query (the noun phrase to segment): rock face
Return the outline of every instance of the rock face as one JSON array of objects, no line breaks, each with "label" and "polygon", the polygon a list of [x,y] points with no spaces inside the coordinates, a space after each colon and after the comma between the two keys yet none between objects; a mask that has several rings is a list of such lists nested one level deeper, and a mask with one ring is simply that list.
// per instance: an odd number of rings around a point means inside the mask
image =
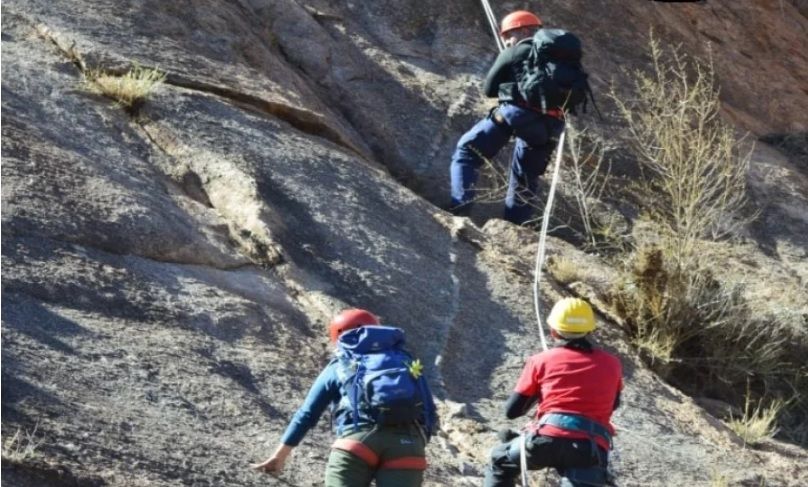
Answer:
[{"label": "rock face", "polygon": [[[7,0],[2,6],[2,219],[2,357],[3,477],[11,485],[264,485],[269,481],[246,466],[268,455],[330,353],[323,325],[341,307],[362,306],[406,330],[412,349],[423,358],[445,414],[443,430],[430,447],[430,485],[477,485],[496,430],[507,425],[500,410],[526,357],[540,348],[531,297],[534,234],[493,219],[481,229],[434,206],[445,198],[448,158],[458,136],[487,108],[478,86],[495,52],[477,2],[421,0],[358,2],[272,0],[188,1]],[[588,65],[599,91],[625,67],[645,66],[644,46],[649,27],[655,26],[664,40],[700,55],[711,40],[730,120],[757,135],[794,135],[808,130],[808,51],[804,2],[724,1],[692,3],[545,1],[541,13],[546,23],[581,32],[588,47]],[[601,343],[620,354],[627,372],[624,404],[617,414],[620,485],[707,485],[721,475],[738,485],[806,485],[806,451],[774,441],[763,450],[747,450],[724,425],[648,371],[625,343],[617,325],[604,323]],[[764,145],[757,152],[751,181],[763,208],[760,262],[769,269],[786,269],[797,287],[807,280],[806,259],[808,163]],[[120,73],[134,63],[165,70],[168,81],[133,115],[86,88],[82,71],[98,68]],[[295,452],[282,479],[285,485],[319,485],[331,438],[325,418]],[[33,452],[12,456],[6,445],[17,430]],[[551,239],[551,253],[586,258],[561,240]],[[550,281],[541,290],[545,310],[563,291]]]}]

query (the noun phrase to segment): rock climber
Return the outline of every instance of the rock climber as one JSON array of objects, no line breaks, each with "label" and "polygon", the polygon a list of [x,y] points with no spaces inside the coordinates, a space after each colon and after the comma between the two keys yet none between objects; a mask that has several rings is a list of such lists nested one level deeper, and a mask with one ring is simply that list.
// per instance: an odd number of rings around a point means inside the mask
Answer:
[{"label": "rock climber", "polygon": [[511,160],[509,182],[505,202],[504,219],[521,225],[532,217],[532,205],[538,185],[538,179],[545,171],[564,125],[564,112],[558,107],[548,107],[544,112],[538,107],[529,105],[521,96],[517,85],[517,81],[531,50],[531,40],[536,31],[542,28],[542,21],[535,15],[526,11],[514,11],[502,19],[500,30],[500,35],[506,47],[499,55],[488,72],[484,85],[484,92],[487,97],[498,98],[499,104],[486,118],[480,121],[460,138],[453,154],[450,167],[451,187],[451,212],[456,215],[468,216],[475,196],[474,188],[483,159],[492,159],[514,134],[516,141]]},{"label": "rock climber", "polygon": [[609,486],[608,457],[615,431],[610,422],[612,413],[619,405],[622,386],[622,368],[618,358],[593,346],[587,338],[596,328],[594,313],[588,303],[581,299],[565,298],[555,304],[547,320],[552,336],[557,342],[557,346],[529,358],[505,407],[507,418],[514,419],[528,413],[534,403],[538,402],[535,418],[525,429],[522,435],[506,434],[503,443],[492,449],[490,461],[486,468],[484,486],[489,487],[513,486],[521,470],[521,445],[524,440],[526,466],[529,471],[553,466],[566,481],[561,485],[584,486]]},{"label": "rock climber", "polygon": [[309,429],[315,425],[327,407],[331,406],[332,422],[337,438],[332,446],[325,473],[325,486],[330,487],[367,487],[375,479],[377,487],[416,487],[421,485],[426,467],[425,445],[437,427],[437,416],[433,398],[421,369],[422,365],[403,349],[404,335],[402,329],[380,325],[379,319],[367,310],[349,309],[337,314],[329,324],[330,341],[338,346],[335,356],[316,379],[303,404],[294,415],[274,453],[262,462],[252,465],[253,469],[279,475],[291,451],[299,444]]}]

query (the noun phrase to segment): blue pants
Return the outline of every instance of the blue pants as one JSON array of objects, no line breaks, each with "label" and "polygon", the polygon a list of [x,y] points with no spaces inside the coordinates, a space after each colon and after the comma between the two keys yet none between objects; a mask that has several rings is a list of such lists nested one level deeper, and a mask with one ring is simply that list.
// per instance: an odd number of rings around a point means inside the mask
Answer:
[{"label": "blue pants", "polygon": [[509,183],[505,202],[504,219],[521,225],[532,216],[531,202],[534,198],[538,184],[538,179],[545,171],[564,125],[562,120],[511,104],[501,104],[489,117],[480,121],[460,138],[452,158],[450,169],[452,206],[468,210],[474,198],[474,187],[476,183],[479,169],[483,162],[480,156],[491,160],[514,134],[517,138],[511,161]]}]

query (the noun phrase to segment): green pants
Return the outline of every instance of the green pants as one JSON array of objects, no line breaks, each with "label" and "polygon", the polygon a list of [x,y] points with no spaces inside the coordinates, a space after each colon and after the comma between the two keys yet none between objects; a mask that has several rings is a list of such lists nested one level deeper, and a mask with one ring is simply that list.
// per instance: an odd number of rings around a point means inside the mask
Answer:
[{"label": "green pants", "polygon": [[378,487],[418,487],[422,485],[424,470],[426,468],[424,439],[415,426],[379,427],[372,429],[361,429],[355,432],[349,432],[335,442],[328,460],[325,477],[325,487],[368,487],[374,478]]}]

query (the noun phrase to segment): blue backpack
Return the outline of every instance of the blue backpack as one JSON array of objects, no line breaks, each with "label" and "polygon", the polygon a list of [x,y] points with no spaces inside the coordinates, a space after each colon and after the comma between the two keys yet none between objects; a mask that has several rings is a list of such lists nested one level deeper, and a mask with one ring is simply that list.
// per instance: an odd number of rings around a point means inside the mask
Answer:
[{"label": "blue backpack", "polygon": [[518,77],[517,85],[521,96],[531,106],[540,107],[544,110],[561,108],[575,115],[577,107],[583,105],[583,111],[586,111],[587,95],[593,100],[587,74],[583,69],[581,62],[583,53],[580,39],[573,34],[561,29],[542,29],[537,30],[533,38],[531,50]]},{"label": "blue backpack", "polygon": [[334,411],[348,411],[354,428],[359,424],[396,425],[418,423],[424,428],[427,435],[431,435],[436,423],[435,406],[424,377],[421,373],[421,364],[404,349],[404,332],[398,328],[383,326],[365,326],[345,332],[339,338],[336,365],[337,376],[341,385],[341,398]]}]

